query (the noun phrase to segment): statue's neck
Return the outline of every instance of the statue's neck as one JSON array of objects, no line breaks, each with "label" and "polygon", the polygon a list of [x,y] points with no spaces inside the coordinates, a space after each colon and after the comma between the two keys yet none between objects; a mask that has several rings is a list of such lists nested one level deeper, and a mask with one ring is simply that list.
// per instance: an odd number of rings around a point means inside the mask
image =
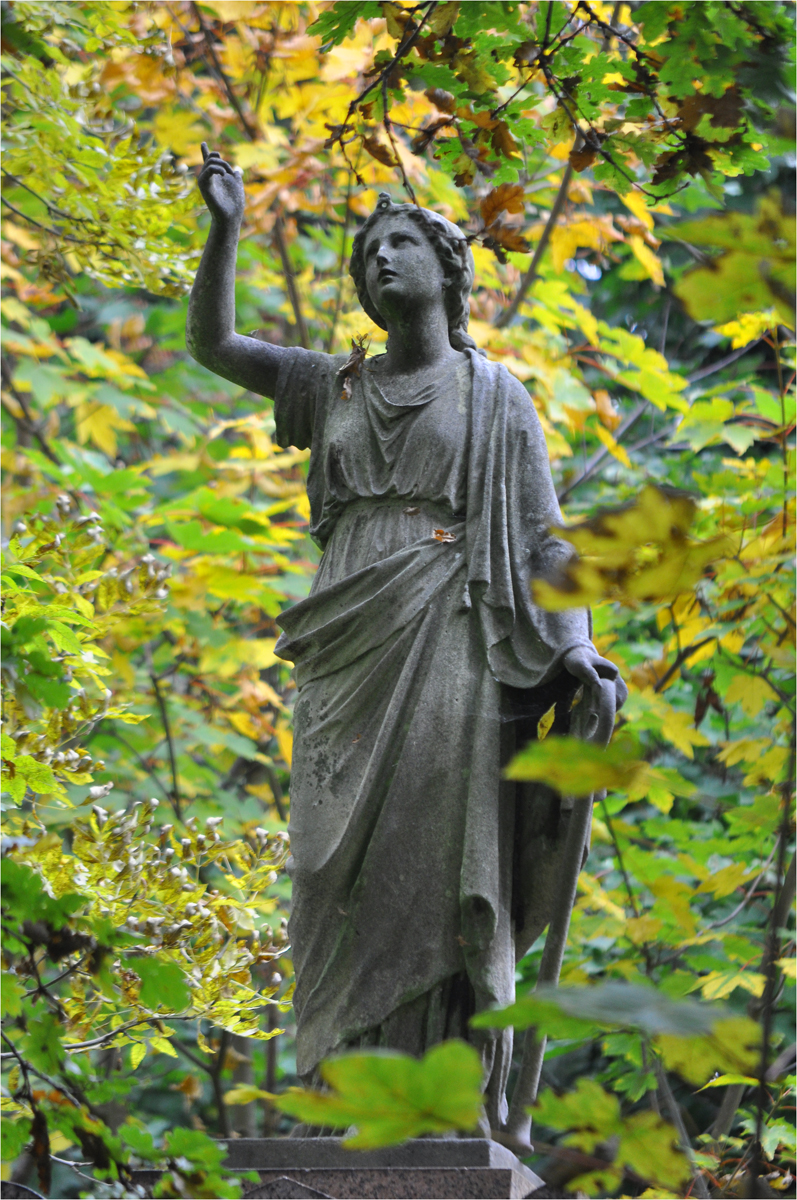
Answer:
[{"label": "statue's neck", "polygon": [[388,340],[383,369],[390,374],[409,374],[436,366],[459,357],[450,344],[447,316],[440,305],[431,311],[416,308],[396,316],[387,316]]}]

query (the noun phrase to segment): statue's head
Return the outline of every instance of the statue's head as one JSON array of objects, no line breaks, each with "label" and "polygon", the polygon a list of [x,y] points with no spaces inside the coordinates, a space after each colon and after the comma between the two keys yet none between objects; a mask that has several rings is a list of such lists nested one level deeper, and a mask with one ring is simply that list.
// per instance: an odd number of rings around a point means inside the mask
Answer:
[{"label": "statue's head", "polygon": [[403,225],[423,239],[423,245],[432,256],[434,270],[428,273],[430,280],[435,277],[440,288],[448,322],[450,344],[454,349],[475,348],[475,344],[467,332],[469,313],[468,301],[474,278],[474,261],[468,242],[460,229],[439,214],[411,204],[394,204],[386,193],[381,193],[374,211],[354,237],[350,269],[362,307],[376,324],[386,330],[387,322],[377,306],[368,285],[366,253],[374,231],[380,222],[399,228]]}]

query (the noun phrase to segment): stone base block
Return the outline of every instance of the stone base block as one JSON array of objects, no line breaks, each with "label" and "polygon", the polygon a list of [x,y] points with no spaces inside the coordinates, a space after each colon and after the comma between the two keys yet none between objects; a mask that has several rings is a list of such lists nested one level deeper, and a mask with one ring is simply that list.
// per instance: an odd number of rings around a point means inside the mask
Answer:
[{"label": "stone base block", "polygon": [[543,1186],[543,1181],[507,1149],[487,1139],[417,1139],[403,1145],[376,1151],[354,1151],[344,1148],[340,1138],[277,1138],[269,1139],[233,1139],[228,1142],[227,1170],[257,1170],[261,1183],[245,1193],[248,1199],[318,1197],[336,1200],[495,1200],[502,1198],[521,1200]]}]

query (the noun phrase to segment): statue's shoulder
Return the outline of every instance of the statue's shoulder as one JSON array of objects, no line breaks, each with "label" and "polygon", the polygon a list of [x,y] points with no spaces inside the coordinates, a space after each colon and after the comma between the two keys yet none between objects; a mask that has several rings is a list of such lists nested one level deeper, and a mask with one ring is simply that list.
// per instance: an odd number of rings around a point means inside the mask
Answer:
[{"label": "statue's shoulder", "polygon": [[492,383],[496,397],[501,397],[511,410],[527,414],[534,409],[532,398],[525,386],[507,367],[504,363],[474,356],[474,361],[478,362],[477,370],[483,371]]}]

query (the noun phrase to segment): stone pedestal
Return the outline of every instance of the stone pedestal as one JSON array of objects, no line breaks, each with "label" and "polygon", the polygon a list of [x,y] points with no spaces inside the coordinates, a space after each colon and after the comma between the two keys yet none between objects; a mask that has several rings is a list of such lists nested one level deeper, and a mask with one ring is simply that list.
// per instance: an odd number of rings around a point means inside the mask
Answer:
[{"label": "stone pedestal", "polygon": [[355,1151],[344,1148],[340,1138],[312,1138],[230,1139],[225,1168],[232,1171],[257,1170],[261,1181],[244,1193],[249,1199],[314,1197],[338,1200],[474,1200],[522,1199],[542,1187],[544,1182],[504,1147],[488,1139],[417,1139],[400,1146],[374,1151]]}]

